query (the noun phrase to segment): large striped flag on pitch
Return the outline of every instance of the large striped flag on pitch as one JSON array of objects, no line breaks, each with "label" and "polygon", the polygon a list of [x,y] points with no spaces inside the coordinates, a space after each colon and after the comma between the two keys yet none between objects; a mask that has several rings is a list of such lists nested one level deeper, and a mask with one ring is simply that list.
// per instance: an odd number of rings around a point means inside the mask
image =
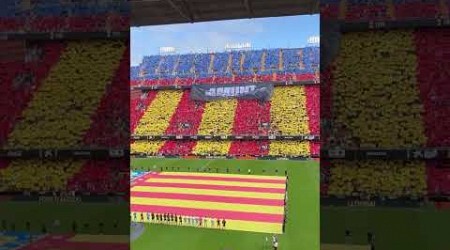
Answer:
[{"label": "large striped flag on pitch", "polygon": [[272,233],[282,233],[282,227],[284,216],[284,203],[286,183],[286,178],[279,176],[262,176],[180,172],[148,173],[132,183],[131,192],[131,211],[138,213],[168,213],[180,216],[191,216],[226,220],[226,229]]}]

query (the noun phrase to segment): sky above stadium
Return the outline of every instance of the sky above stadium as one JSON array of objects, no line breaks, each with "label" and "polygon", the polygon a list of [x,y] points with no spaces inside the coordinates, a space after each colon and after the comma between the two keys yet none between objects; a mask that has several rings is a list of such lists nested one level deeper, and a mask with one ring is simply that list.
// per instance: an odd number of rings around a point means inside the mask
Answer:
[{"label": "sky above stadium", "polygon": [[272,48],[286,48],[303,47],[308,44],[308,38],[320,35],[320,20],[319,15],[304,15],[298,16],[233,20],[209,22],[152,26],[131,28],[131,65],[134,66],[139,64],[144,56],[160,54],[160,47],[174,47],[177,53],[204,52],[208,50],[220,51],[224,51],[226,45],[250,43],[253,49]]}]

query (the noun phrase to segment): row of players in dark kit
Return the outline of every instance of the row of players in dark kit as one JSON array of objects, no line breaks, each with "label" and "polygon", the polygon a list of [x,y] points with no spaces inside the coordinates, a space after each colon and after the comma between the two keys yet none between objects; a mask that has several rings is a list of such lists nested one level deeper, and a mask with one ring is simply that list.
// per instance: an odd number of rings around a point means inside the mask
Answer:
[{"label": "row of players in dark kit", "polygon": [[[205,217],[191,216],[185,216],[177,215],[166,213],[162,214],[146,213],[147,221],[152,222],[157,222],[170,224],[183,225],[193,226],[222,228],[226,228],[226,221],[224,218],[223,220]],[[138,216],[136,212],[133,212],[134,221],[137,221],[137,216]],[[144,213],[140,213],[141,221],[144,221]]]}]

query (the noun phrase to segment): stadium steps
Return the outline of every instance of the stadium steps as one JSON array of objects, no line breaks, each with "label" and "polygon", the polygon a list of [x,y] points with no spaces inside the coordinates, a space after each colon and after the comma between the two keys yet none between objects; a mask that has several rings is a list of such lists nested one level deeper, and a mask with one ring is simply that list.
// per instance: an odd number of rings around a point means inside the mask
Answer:
[{"label": "stadium steps", "polygon": [[245,71],[243,69],[243,65],[246,57],[245,53],[241,52],[240,55],[241,55],[240,60],[240,72],[241,72]]},{"label": "stadium steps", "polygon": [[214,68],[214,63],[215,55],[213,52],[210,56],[210,60],[208,68],[208,74],[211,74],[209,75],[213,74]]},{"label": "stadium steps", "polygon": [[279,61],[278,70],[281,71],[282,71],[284,66],[283,63],[283,49],[282,51],[280,48],[278,57]]},{"label": "stadium steps", "polygon": [[[221,135],[230,135],[232,131],[233,127],[234,120],[234,116],[237,105],[237,100],[233,99],[227,99],[211,102],[207,102],[205,108],[203,116],[198,132],[198,134],[203,135],[208,135],[212,134]],[[202,154],[215,153],[222,155],[226,155],[228,153],[231,143],[230,141],[199,141],[194,149],[194,153],[198,154]]]},{"label": "stadium steps", "polygon": [[156,68],[155,69],[155,75],[160,75],[160,70],[162,66],[162,65],[164,62],[165,57],[161,56],[158,62],[158,64]]},{"label": "stadium steps", "polygon": [[267,55],[267,51],[263,51],[263,52],[260,63],[261,67],[260,68],[260,72],[265,72],[265,64]]},{"label": "stadium steps", "polygon": [[301,70],[305,69],[304,62],[303,63],[304,58],[304,54],[302,49],[299,49],[298,54],[299,57],[298,68]]},{"label": "stadium steps", "polygon": [[182,56],[178,56],[178,57],[175,63],[174,64],[173,70],[172,71],[172,75],[176,75],[177,74],[177,70],[179,66],[181,57]]},{"label": "stadium steps", "polygon": [[[111,80],[114,71],[117,67],[124,50],[124,45],[116,42],[95,41],[86,43],[82,42],[69,42],[58,63],[53,67],[23,114],[23,118],[15,127],[8,141],[9,146],[54,148],[79,146],[83,135],[90,125],[90,118],[98,105],[107,85]],[[64,131],[55,136],[51,131]],[[77,108],[72,107],[80,102]]]},{"label": "stadium steps", "polygon": [[139,71],[139,77],[144,77],[149,73],[144,69],[146,68],[140,68]]},{"label": "stadium steps", "polygon": [[232,53],[229,53],[228,58],[227,66],[226,71],[226,73],[230,73],[231,72],[233,59]]}]

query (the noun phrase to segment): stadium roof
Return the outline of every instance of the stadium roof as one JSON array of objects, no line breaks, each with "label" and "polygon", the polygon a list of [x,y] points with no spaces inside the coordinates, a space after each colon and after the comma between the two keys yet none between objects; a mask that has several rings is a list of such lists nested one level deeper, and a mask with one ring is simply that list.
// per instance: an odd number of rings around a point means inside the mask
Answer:
[{"label": "stadium roof", "polygon": [[315,0],[130,0],[131,6],[131,22],[132,26],[141,26],[196,22],[233,19],[285,16],[293,15],[314,14],[319,14],[319,1]]}]

